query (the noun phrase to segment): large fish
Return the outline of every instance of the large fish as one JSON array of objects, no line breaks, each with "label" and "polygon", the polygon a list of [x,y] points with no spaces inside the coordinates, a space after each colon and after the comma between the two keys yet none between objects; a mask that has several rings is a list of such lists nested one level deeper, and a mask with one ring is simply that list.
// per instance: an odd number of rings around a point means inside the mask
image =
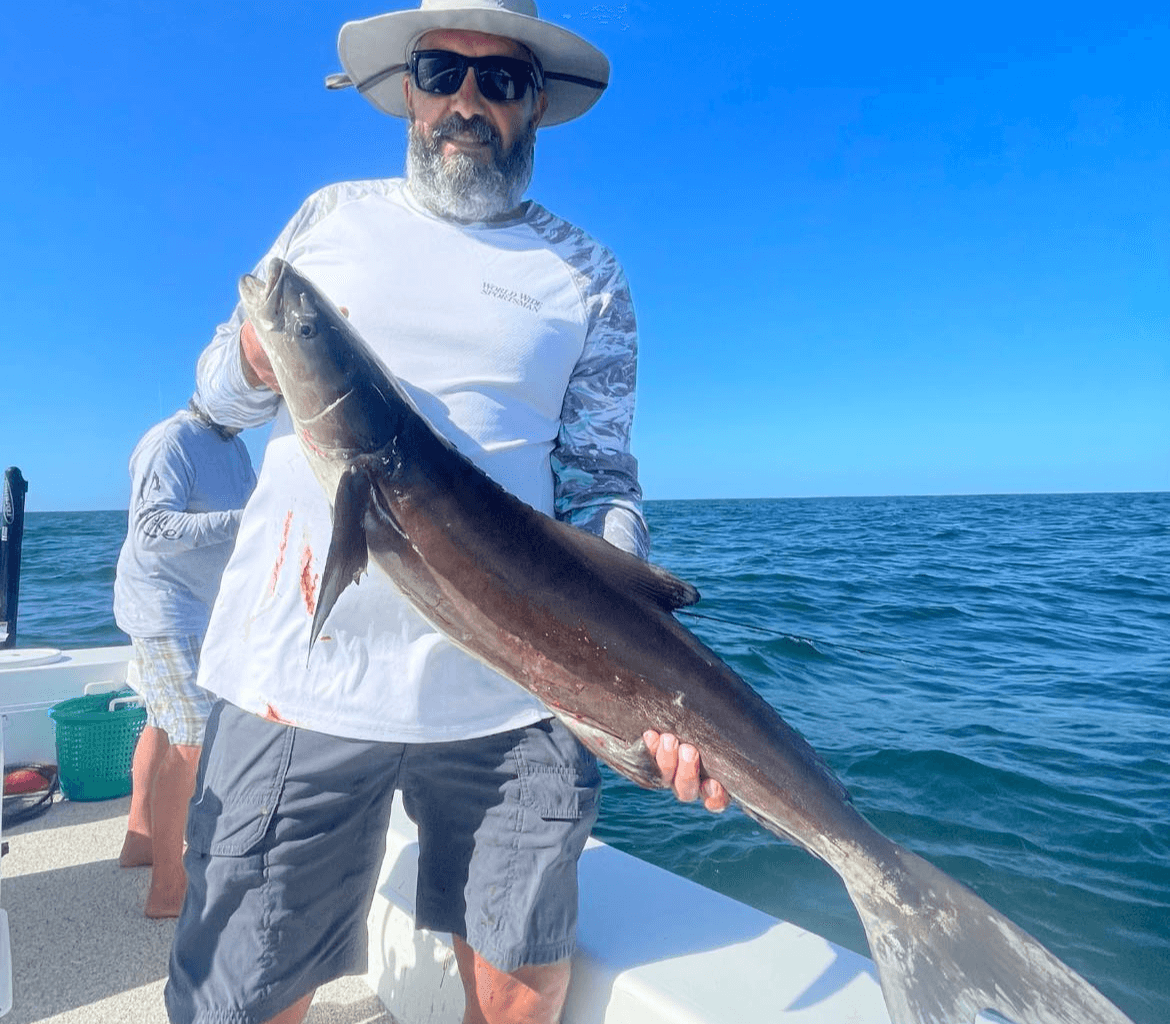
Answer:
[{"label": "large fish", "polygon": [[875,830],[852,805],[846,790],[808,743],[757,693],[675,619],[674,611],[699,599],[693,586],[591,535],[539,513],[504,490],[435,431],[337,308],[313,284],[282,260],[272,261],[267,283],[248,275],[239,283],[243,303],[271,362],[308,461],[333,505],[333,531],[311,633],[314,642],[338,596],[374,560],[429,622],[462,648],[537,696],[602,760],[643,787],[661,787],[660,775],[641,738],[646,728],[668,731],[701,750],[704,773],[715,778],[754,820],[827,862],[842,879],[863,923],[891,1018],[897,1024],[966,1024],[987,1008],[1021,1024],[1123,1024],[1129,1019],[1087,982],[967,888]]}]

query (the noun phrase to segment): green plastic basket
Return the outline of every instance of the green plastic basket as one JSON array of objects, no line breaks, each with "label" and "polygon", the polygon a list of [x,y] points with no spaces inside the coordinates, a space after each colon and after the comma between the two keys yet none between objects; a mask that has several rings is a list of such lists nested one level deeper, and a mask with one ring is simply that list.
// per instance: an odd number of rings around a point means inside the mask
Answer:
[{"label": "green plastic basket", "polygon": [[48,713],[54,723],[60,785],[65,797],[72,801],[96,801],[124,796],[131,791],[131,765],[136,744],[148,716],[142,700],[132,689],[127,688],[116,692],[89,695],[69,699],[53,706]]}]

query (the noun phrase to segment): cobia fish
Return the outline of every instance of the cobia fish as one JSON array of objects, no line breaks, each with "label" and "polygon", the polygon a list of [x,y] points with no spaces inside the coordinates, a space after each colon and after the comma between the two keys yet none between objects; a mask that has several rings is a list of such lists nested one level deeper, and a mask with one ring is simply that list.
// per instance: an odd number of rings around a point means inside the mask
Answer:
[{"label": "cobia fish", "polygon": [[986,1008],[1020,1024],[1124,1024],[1128,1019],[1085,980],[964,886],[879,833],[857,812],[843,786],[807,742],[719,657],[676,620],[674,611],[699,600],[692,585],[589,534],[539,513],[504,490],[434,430],[337,308],[312,283],[282,260],[273,260],[267,283],[248,275],[239,283],[243,303],[272,365],[306,457],[333,505],[333,530],[309,641],[313,644],[339,595],[372,561],[384,570],[422,615],[453,642],[541,699],[587,747],[623,775],[645,788],[662,787],[658,771],[641,738],[646,728],[672,733],[701,750],[703,771],[720,782],[739,806],[765,827],[827,862],[842,879],[863,923],[890,1015],[895,1024],[965,1024]]}]

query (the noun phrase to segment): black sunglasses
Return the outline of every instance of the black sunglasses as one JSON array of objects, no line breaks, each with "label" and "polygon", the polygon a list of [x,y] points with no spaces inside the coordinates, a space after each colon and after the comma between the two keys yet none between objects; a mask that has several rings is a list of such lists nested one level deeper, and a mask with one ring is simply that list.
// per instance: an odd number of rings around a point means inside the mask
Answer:
[{"label": "black sunglasses", "polygon": [[522,99],[531,85],[536,93],[544,89],[544,73],[539,63],[506,56],[469,57],[452,51],[427,49],[414,51],[411,56],[411,73],[415,83],[422,91],[437,95],[453,95],[460,89],[469,67],[473,69],[479,90],[484,98],[492,102],[516,101]]}]

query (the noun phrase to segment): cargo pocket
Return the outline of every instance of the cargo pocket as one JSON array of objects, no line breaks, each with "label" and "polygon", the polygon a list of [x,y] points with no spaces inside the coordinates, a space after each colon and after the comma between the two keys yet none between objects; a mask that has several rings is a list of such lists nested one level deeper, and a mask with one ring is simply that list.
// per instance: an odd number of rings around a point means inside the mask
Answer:
[{"label": "cargo pocket", "polygon": [[[232,722],[216,721],[216,735],[207,737],[220,745],[220,757],[212,749],[201,766],[197,788],[190,807],[187,826],[187,843],[190,849],[202,855],[237,857],[251,853],[266,835],[275,813],[288,769],[295,729],[264,722],[229,706],[229,710],[253,722],[239,722],[244,729],[232,729]],[[262,730],[248,729],[254,722],[260,722]],[[246,743],[240,731],[253,732]],[[238,759],[233,754],[242,751],[248,752]]]},{"label": "cargo pocket", "polygon": [[518,771],[522,803],[546,821],[575,821],[585,819],[591,822],[597,816],[601,781],[596,759],[556,720],[545,720],[529,728],[524,739],[517,749]]}]

